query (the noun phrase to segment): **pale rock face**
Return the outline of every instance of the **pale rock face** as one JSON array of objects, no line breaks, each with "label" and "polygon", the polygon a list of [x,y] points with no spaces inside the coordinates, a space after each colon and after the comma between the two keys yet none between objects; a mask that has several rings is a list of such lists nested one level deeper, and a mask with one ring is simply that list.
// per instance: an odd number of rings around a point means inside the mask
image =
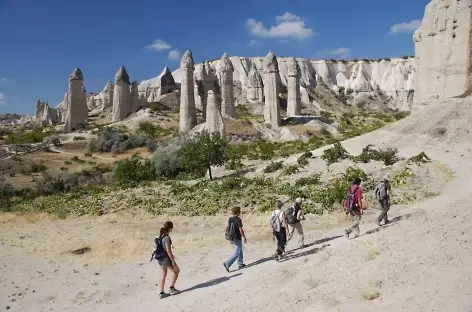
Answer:
[{"label": "pale rock face", "polygon": [[[367,62],[359,61],[335,62],[331,61],[296,58],[296,61],[300,68],[300,85],[303,103],[309,103],[306,89],[314,89],[317,84],[317,78],[321,77],[323,83],[333,90],[346,89],[346,84],[358,90],[375,90],[368,92],[376,92],[380,91],[392,98],[388,104],[390,108],[409,109],[414,87],[416,66],[414,58],[403,59],[399,57],[384,61],[373,61]],[[241,84],[242,92],[249,98],[251,97],[249,73],[254,64],[256,69],[265,81],[263,58],[259,57],[248,58],[244,57],[229,57],[234,69],[233,76],[233,85]],[[286,86],[288,81],[288,62],[293,58],[278,58],[279,70],[279,78],[282,85]],[[181,68],[171,73],[178,84],[181,80]],[[210,67],[217,68],[220,60],[208,63]],[[353,96],[361,96],[365,91],[359,91]],[[371,87],[367,86],[363,80],[367,80]],[[359,75],[359,67],[362,67],[361,75]],[[394,73],[402,72],[403,76]],[[378,91],[374,86],[380,86]],[[355,76],[353,74],[355,68]]]},{"label": "pale rock face", "polygon": [[414,101],[419,104],[435,99],[443,99],[471,94],[472,76],[471,56],[472,50],[472,0],[432,0],[426,7],[421,27],[414,34],[413,39],[415,43],[417,71]]},{"label": "pale rock face", "polygon": [[177,86],[170,69],[166,66],[158,77],[145,81],[141,82],[138,87],[140,98],[143,96],[146,100],[146,101],[150,103],[155,102],[159,98],[164,95],[172,92],[176,90]]},{"label": "pale rock face", "polygon": [[69,108],[69,96],[67,92],[66,92],[64,96],[64,98],[63,102],[59,104],[56,108],[57,109],[61,112],[61,123],[65,123],[66,122],[67,112]]},{"label": "pale rock face", "polygon": [[101,101],[104,109],[113,107],[113,100],[114,86],[111,80],[108,80],[106,85],[103,90],[101,94]]},{"label": "pale rock face", "polygon": [[121,66],[117,72],[115,76],[115,85],[113,95],[113,103],[112,118],[112,122],[116,122],[124,120],[131,112],[130,89],[130,85],[129,76],[124,66]]},{"label": "pale rock face", "polygon": [[202,109],[203,121],[206,121],[207,105],[208,99],[208,93],[211,89],[211,91],[215,91],[216,77],[215,73],[213,69],[210,65],[208,61],[206,61],[201,71],[201,76],[202,78],[203,88]]},{"label": "pale rock face", "polygon": [[301,104],[300,81],[300,69],[294,57],[288,64],[289,66],[287,88],[288,93],[287,108],[287,116],[292,116],[301,115]]},{"label": "pale rock face", "polygon": [[82,72],[79,68],[75,68],[69,77],[69,81],[68,104],[65,122],[64,131],[66,133],[72,132],[81,129],[85,129],[85,124],[88,117],[88,111],[86,98],[86,94],[84,91],[83,82],[84,78]]},{"label": "pale rock face", "polygon": [[264,87],[262,78],[255,64],[253,63],[252,62],[251,68],[248,75],[247,84],[247,99],[249,103],[260,103],[264,101]]},{"label": "pale rock face", "polygon": [[180,66],[181,74],[181,85],[180,108],[180,112],[179,131],[184,134],[197,125],[197,118],[195,105],[194,88],[194,74],[193,76],[194,66],[193,57],[191,51],[187,50],[184,54],[181,61]]},{"label": "pale rock face", "polygon": [[137,112],[139,110],[140,106],[139,94],[138,87],[138,83],[135,81],[134,81],[131,86],[131,113],[133,114]]},{"label": "pale rock face", "polygon": [[273,128],[277,128],[281,126],[280,113],[280,101],[279,96],[280,90],[279,83],[280,79],[277,59],[271,50],[267,56],[266,56],[264,64],[265,71],[264,92],[265,96],[264,117],[265,123],[270,124]]},{"label": "pale rock face", "polygon": [[217,98],[213,90],[209,90],[207,96],[208,101],[207,104],[207,111],[206,115],[207,117],[205,125],[205,129],[210,133],[214,133],[216,132],[221,134],[221,136],[224,136],[225,131],[223,117],[221,112],[219,103],[217,103]]},{"label": "pale rock face", "polygon": [[232,118],[236,118],[235,101],[234,97],[233,82],[233,78],[234,68],[229,58],[227,53],[224,53],[220,61],[218,69],[219,80],[221,85],[221,98],[222,96],[221,110],[223,115]]}]

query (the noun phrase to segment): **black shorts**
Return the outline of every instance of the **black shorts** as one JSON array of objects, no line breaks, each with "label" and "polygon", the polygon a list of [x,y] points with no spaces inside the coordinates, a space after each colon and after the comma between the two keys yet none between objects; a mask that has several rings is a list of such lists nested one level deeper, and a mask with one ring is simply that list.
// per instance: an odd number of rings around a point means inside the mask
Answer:
[{"label": "black shorts", "polygon": [[170,258],[165,257],[165,258],[161,259],[163,260],[158,260],[159,265],[162,267],[167,268],[171,268],[171,269],[173,268],[172,264],[172,260],[171,262]]}]

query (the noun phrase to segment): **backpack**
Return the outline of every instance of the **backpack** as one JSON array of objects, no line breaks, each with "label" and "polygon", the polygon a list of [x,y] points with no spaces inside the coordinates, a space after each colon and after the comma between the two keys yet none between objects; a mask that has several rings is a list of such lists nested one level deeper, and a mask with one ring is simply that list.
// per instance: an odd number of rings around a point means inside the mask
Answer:
[{"label": "backpack", "polygon": [[347,199],[346,197],[347,205],[346,210],[349,211],[353,211],[357,209],[357,202],[355,198],[355,193],[357,192],[358,188],[357,186],[352,192],[350,188],[347,189]]},{"label": "backpack", "polygon": [[297,222],[298,221],[297,217],[298,211],[295,206],[292,206],[287,210],[286,215],[287,223],[289,224],[293,224]]},{"label": "backpack", "polygon": [[382,181],[376,186],[375,193],[376,199],[380,201],[386,198],[387,198],[388,194],[387,193],[387,184],[383,181]]},{"label": "backpack", "polygon": [[163,238],[167,236],[166,234],[165,236],[161,237],[156,237],[154,240],[154,250],[151,257],[151,261],[154,259],[159,260],[163,260],[167,255],[167,253],[163,244],[162,243]]},{"label": "backpack", "polygon": [[235,237],[236,233],[236,231],[234,223],[232,216],[228,221],[228,224],[225,231],[225,236],[226,240],[231,241],[233,241]]},{"label": "backpack", "polygon": [[277,213],[274,211],[270,219],[270,224],[274,232],[280,232],[282,225],[282,223],[280,219],[280,215],[283,213],[282,211],[278,213]]}]

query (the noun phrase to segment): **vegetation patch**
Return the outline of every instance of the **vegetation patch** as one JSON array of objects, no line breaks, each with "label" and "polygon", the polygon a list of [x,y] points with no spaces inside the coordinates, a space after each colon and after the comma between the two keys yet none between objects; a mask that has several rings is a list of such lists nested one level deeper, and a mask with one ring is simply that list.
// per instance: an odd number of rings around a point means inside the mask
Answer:
[{"label": "vegetation patch", "polygon": [[263,172],[269,174],[267,173],[272,173],[277,171],[283,168],[283,161],[279,161],[281,162],[272,162],[268,165],[266,167]]},{"label": "vegetation patch", "polygon": [[361,154],[357,156],[351,157],[355,162],[368,163],[371,161],[382,161],[385,165],[389,166],[395,164],[398,160],[398,150],[395,148],[390,148],[377,150],[372,148],[372,145],[368,145],[364,147]]},{"label": "vegetation patch", "polygon": [[328,165],[341,161],[341,160],[349,158],[349,155],[340,142],[336,142],[333,147],[327,149],[323,152],[322,159],[326,161]]}]

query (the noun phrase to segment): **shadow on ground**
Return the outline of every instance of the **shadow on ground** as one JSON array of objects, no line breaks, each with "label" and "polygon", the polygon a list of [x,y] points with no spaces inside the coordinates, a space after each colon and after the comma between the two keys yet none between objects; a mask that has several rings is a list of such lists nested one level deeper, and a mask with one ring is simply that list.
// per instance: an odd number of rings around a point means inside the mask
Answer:
[{"label": "shadow on ground", "polygon": [[182,293],[187,292],[198,289],[210,287],[215,286],[224,282],[228,281],[232,278],[242,275],[242,273],[238,273],[233,275],[218,278],[199,284],[191,287],[182,291]]},{"label": "shadow on ground", "polygon": [[390,221],[387,225],[385,225],[375,228],[371,230],[366,231],[363,235],[368,235],[376,233],[384,229],[386,229],[397,224],[402,220],[410,218],[413,215],[409,214],[404,214],[406,215],[399,216],[392,219]]}]

